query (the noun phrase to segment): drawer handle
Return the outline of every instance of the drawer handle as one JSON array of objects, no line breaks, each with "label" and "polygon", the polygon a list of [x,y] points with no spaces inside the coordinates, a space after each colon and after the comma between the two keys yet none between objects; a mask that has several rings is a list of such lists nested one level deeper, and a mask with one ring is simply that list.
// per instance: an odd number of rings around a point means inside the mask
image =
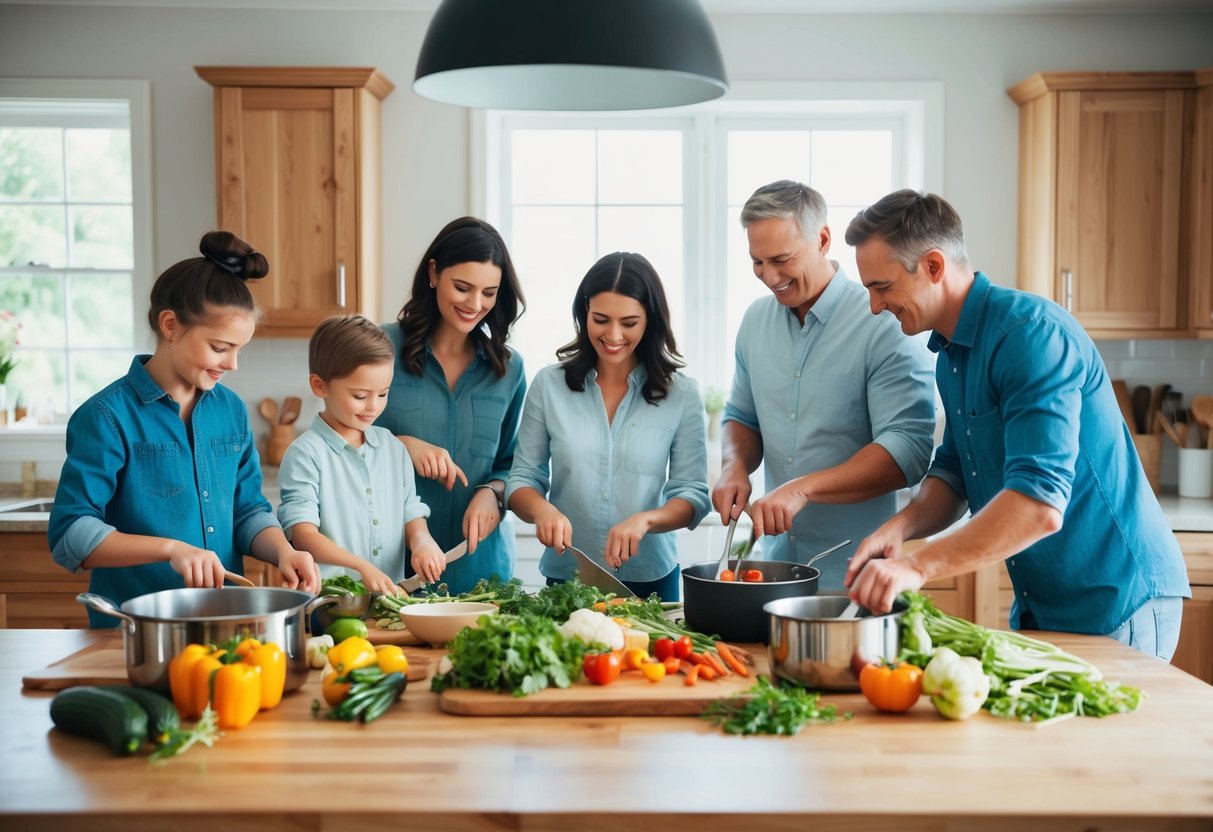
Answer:
[{"label": "drawer handle", "polygon": [[1072,271],[1063,269],[1061,273],[1063,282],[1063,304],[1065,309],[1071,313],[1073,310],[1073,279]]},{"label": "drawer handle", "polygon": [[337,304],[338,308],[343,309],[346,307],[345,266],[344,262],[337,262],[336,278],[337,282]]}]

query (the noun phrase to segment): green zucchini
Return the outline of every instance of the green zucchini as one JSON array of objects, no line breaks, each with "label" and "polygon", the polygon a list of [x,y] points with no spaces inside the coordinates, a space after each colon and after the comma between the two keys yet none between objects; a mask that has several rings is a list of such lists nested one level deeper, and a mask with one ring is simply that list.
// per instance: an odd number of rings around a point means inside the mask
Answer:
[{"label": "green zucchini", "polygon": [[140,748],[147,738],[148,726],[147,712],[132,698],[95,687],[77,687],[63,690],[51,701],[50,714],[55,725],[66,732],[99,740],[108,746],[113,753],[126,756]]},{"label": "green zucchini", "polygon": [[140,687],[117,685],[100,685],[97,689],[123,695],[132,699],[142,707],[148,719],[147,739],[157,746],[162,746],[169,740],[173,732],[180,727],[179,715],[171,700],[156,691]]}]

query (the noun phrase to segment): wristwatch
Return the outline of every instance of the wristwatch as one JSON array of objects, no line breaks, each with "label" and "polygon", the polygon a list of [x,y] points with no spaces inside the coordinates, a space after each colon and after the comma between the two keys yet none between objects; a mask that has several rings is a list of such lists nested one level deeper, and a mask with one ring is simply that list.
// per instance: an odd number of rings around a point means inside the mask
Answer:
[{"label": "wristwatch", "polygon": [[506,508],[503,497],[503,493],[498,491],[493,485],[486,483],[474,486],[473,490],[488,489],[493,493],[496,502],[500,513],[505,514]]}]

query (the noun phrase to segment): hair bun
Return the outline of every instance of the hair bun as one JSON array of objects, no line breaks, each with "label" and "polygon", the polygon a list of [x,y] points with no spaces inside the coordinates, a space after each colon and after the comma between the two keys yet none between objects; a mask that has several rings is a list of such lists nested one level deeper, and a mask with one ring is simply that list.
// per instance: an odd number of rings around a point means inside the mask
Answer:
[{"label": "hair bun", "polygon": [[243,280],[253,279],[262,277],[268,273],[268,263],[265,257],[255,250],[252,246],[229,231],[212,231],[203,236],[199,248],[200,252],[208,261]]}]

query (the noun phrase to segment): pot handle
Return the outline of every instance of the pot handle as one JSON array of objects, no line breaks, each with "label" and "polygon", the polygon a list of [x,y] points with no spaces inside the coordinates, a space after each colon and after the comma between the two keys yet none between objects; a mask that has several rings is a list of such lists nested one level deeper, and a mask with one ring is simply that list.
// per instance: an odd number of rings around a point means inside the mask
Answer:
[{"label": "pot handle", "polygon": [[109,599],[94,593],[86,592],[77,595],[76,600],[93,610],[103,614],[121,619],[133,625],[135,620],[129,615],[123,612]]},{"label": "pot handle", "polygon": [[308,602],[305,608],[304,614],[310,616],[315,610],[338,603],[341,596],[335,595],[322,595],[314,598]]}]

